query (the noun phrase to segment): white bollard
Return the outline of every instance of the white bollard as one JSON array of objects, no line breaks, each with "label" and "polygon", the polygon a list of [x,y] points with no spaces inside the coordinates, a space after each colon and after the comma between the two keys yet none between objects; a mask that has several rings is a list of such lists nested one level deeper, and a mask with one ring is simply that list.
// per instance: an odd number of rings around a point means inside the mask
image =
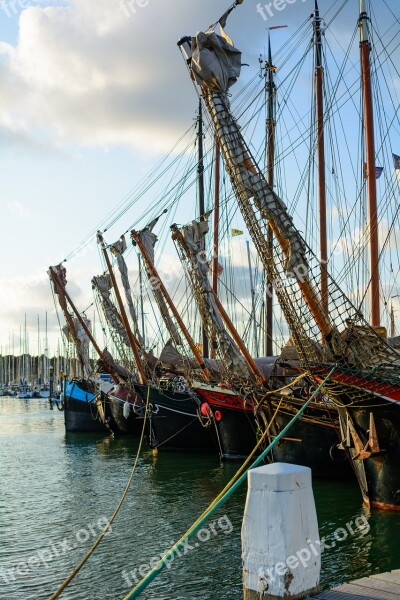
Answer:
[{"label": "white bollard", "polygon": [[321,569],[319,532],[311,480],[311,468],[283,463],[274,463],[248,471],[248,491],[242,527],[242,548],[244,600],[300,599],[318,593]]}]

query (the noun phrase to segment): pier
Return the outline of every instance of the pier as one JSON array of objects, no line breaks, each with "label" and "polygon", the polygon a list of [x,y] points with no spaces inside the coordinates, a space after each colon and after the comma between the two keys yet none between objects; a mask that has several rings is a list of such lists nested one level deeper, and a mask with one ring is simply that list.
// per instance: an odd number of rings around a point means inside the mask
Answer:
[{"label": "pier", "polygon": [[341,585],[329,591],[319,593],[312,598],[315,600],[400,600],[400,569],[393,571],[362,578],[354,581],[350,583]]}]

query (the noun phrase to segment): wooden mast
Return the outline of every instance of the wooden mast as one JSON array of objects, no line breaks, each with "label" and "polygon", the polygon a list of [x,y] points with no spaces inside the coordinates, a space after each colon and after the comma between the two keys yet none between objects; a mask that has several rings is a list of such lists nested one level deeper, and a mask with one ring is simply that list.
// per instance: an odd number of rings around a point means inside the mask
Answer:
[{"label": "wooden mast", "polygon": [[[261,384],[265,383],[266,379],[262,374],[245,345],[241,336],[240,336],[225,310],[216,293],[212,290],[213,295],[219,312],[221,317],[243,356],[250,370],[256,378],[257,383]],[[189,248],[181,232],[175,224],[171,227],[173,234],[172,236],[173,240],[177,240],[181,247],[184,251],[189,261],[191,260]]]},{"label": "wooden mast", "polygon": [[[93,336],[69,295],[62,281],[52,266],[49,269],[51,276],[53,280],[62,291],[71,308],[80,324],[84,330],[89,339],[96,351],[98,355],[105,364],[108,365],[108,362]],[[121,380],[117,373],[113,369],[112,373],[113,377],[117,383]]]},{"label": "wooden mast", "polygon": [[[272,64],[272,57],[270,37],[270,33],[268,33],[268,51],[267,80],[266,87],[268,102],[267,131],[267,174],[269,186],[273,189],[274,184],[275,166],[275,131],[276,127],[275,112],[276,89],[274,81],[274,73],[275,69]],[[266,284],[265,330],[265,356],[273,356],[273,287],[272,282],[267,279]],[[267,240],[271,255],[273,251],[273,231],[270,225],[268,226]]]},{"label": "wooden mast", "polygon": [[[199,208],[199,219],[203,222],[205,219],[204,181],[204,157],[203,134],[203,117],[202,100],[200,96],[199,101],[198,131],[198,186]],[[204,328],[202,328],[202,338],[203,352],[202,350],[203,357],[209,358],[209,348],[208,339]],[[204,252],[205,247],[201,248]]]},{"label": "wooden mast", "polygon": [[[212,288],[214,293],[218,294],[219,246],[219,230],[220,208],[220,165],[221,151],[218,139],[215,136],[215,178],[214,201],[214,218],[213,222],[214,226],[213,235],[213,256],[212,279]],[[211,357],[215,359],[215,349],[212,343],[211,353]]]},{"label": "wooden mast", "polygon": [[141,260],[141,256],[139,253],[138,257],[139,275],[140,296],[141,318],[142,334],[143,346],[144,348],[146,344],[145,331],[144,310],[143,287],[142,267]]},{"label": "wooden mast", "polygon": [[141,359],[138,350],[139,342],[133,335],[125,309],[118,287],[106,246],[101,232],[97,232],[97,237],[102,249],[114,290],[120,311],[123,323],[130,343],[139,377],[139,381],[142,385],[146,383],[146,377]]},{"label": "wooden mast", "polygon": [[360,38],[361,67],[364,113],[364,122],[366,142],[366,152],[368,199],[369,227],[370,241],[370,296],[371,326],[380,326],[379,268],[379,249],[378,226],[375,152],[374,125],[373,102],[370,58],[371,48],[369,40],[368,23],[368,17],[366,9],[366,0],[360,0],[360,18],[359,16]]},{"label": "wooden mast", "polygon": [[315,93],[316,115],[317,143],[318,171],[318,192],[319,214],[319,229],[320,251],[321,278],[320,282],[321,304],[325,314],[328,314],[328,304],[329,300],[328,291],[328,279],[327,262],[328,258],[327,237],[326,179],[325,158],[324,114],[324,73],[322,61],[322,45],[321,20],[317,0],[315,0],[314,25],[315,65]]},{"label": "wooden mast", "polygon": [[211,375],[206,366],[202,355],[199,351],[195,343],[185,325],[159,275],[152,261],[148,255],[145,247],[141,241],[138,232],[132,229],[131,234],[132,238],[137,245],[145,261],[152,278],[152,282],[157,282],[158,287],[162,293],[182,332],[192,352],[202,371],[203,376],[206,381],[211,380]]}]

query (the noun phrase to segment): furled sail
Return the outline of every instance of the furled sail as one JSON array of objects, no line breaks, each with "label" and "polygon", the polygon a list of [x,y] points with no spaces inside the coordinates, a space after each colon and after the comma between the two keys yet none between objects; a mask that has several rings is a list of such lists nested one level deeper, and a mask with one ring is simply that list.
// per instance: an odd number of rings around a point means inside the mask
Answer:
[{"label": "furled sail", "polygon": [[92,282],[93,289],[97,290],[104,315],[110,328],[118,335],[126,347],[130,348],[130,343],[125,329],[122,323],[117,310],[111,298],[112,281],[109,274],[105,274],[93,277]]},{"label": "furled sail", "polygon": [[[156,280],[155,282],[152,274],[147,265],[147,261],[145,261],[145,269],[148,277],[152,292],[157,303],[161,315],[173,342],[178,345],[183,344],[177,327],[173,321],[169,312],[167,305]],[[150,229],[149,231],[149,225],[146,229],[138,233],[139,240],[144,246],[147,255],[152,264],[154,264],[154,249],[157,241],[157,237]]]},{"label": "furled sail", "polygon": [[244,201],[253,198],[256,205],[266,219],[271,222],[284,238],[286,246],[286,276],[304,278],[308,272],[307,249],[301,236],[295,227],[284,203],[267,183],[264,176],[258,170],[245,143],[239,128],[230,111],[228,98],[226,93],[240,75],[241,53],[222,37],[212,31],[205,33],[199,33],[192,40],[192,71],[198,84],[207,87],[206,101],[221,145],[227,169],[234,187]]},{"label": "furled sail", "polygon": [[[183,38],[179,44],[184,54],[194,80],[201,86],[203,98],[210,114],[237,200],[243,217],[269,279],[272,283],[282,311],[288,324],[299,359],[305,365],[344,359],[348,364],[363,370],[373,368],[383,362],[390,363],[399,360],[399,354],[367,324],[362,315],[333,280],[329,279],[329,313],[324,310],[317,292],[321,267],[315,256],[307,246],[288,213],[285,204],[268,184],[264,175],[258,167],[231,112],[227,92],[239,75],[236,49],[224,38],[210,31],[191,38]],[[276,242],[272,253],[266,238],[266,224],[271,226]],[[317,344],[322,337],[326,343],[322,345]]]},{"label": "furled sail", "polygon": [[[91,372],[91,368],[89,356],[89,340],[86,333],[81,325],[76,318],[72,317],[68,309],[67,300],[65,290],[67,283],[66,268],[61,264],[49,268],[48,274],[54,287],[54,291],[57,296],[67,324],[63,331],[68,340],[74,343],[82,371],[83,378],[87,378]],[[84,322],[90,325],[90,322]]]},{"label": "furled sail", "polygon": [[[249,377],[249,370],[239,349],[226,330],[215,301],[208,275],[210,269],[210,265],[203,250],[204,246],[204,238],[209,229],[207,221],[195,221],[179,230],[174,227],[172,231],[178,231],[178,235],[172,235],[179,245],[181,262],[186,266],[189,279],[208,339],[213,340],[215,336],[225,368],[240,377]],[[182,237],[179,236],[179,231]]]},{"label": "furled sail", "polygon": [[128,274],[128,269],[123,254],[127,248],[125,237],[121,236],[120,240],[115,243],[111,246],[111,250],[116,258],[120,273],[130,314],[132,320],[134,333],[139,342],[143,347],[143,339],[139,330],[138,320],[133,301],[132,294]]}]

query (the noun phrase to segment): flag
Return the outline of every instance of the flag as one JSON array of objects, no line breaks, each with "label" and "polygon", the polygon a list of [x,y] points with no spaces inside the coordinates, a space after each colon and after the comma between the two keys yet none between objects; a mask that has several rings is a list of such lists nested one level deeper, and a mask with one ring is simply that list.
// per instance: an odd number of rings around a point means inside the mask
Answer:
[{"label": "flag", "polygon": [[274,30],[283,28],[287,28],[289,26],[285,25],[279,25],[281,26],[277,26],[269,27],[269,30]]},{"label": "flag", "polygon": [[240,236],[243,235],[244,232],[238,229],[232,229],[232,237]]},{"label": "flag", "polygon": [[394,164],[395,171],[396,170],[400,170],[400,156],[393,153],[392,153]]},{"label": "flag", "polygon": [[[375,166],[375,178],[378,179],[379,179],[384,169],[385,168],[381,167],[377,166],[376,168]],[[364,178],[366,179],[368,178],[368,174],[367,163],[364,163]]]}]

